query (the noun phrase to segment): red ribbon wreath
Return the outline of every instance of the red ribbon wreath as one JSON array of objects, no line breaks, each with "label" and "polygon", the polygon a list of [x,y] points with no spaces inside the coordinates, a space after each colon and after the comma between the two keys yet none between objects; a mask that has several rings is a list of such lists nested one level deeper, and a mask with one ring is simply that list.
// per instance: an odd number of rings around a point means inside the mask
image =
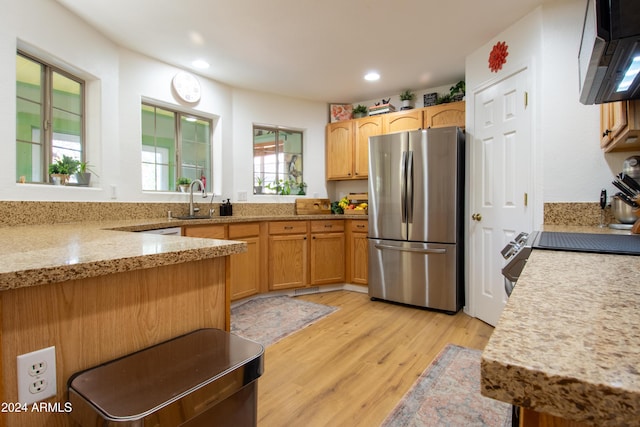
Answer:
[{"label": "red ribbon wreath", "polygon": [[489,61],[489,67],[492,72],[498,72],[506,62],[506,58],[509,53],[507,52],[508,48],[505,42],[499,42],[494,45],[492,50],[490,53],[488,63]]}]

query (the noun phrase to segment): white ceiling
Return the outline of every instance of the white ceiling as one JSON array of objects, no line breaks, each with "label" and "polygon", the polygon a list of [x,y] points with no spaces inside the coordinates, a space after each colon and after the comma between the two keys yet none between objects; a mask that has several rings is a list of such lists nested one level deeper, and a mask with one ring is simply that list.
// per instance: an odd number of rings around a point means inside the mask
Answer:
[{"label": "white ceiling", "polygon": [[[354,103],[399,93],[405,89],[421,89],[446,85],[464,78],[464,58],[547,0],[174,0],[56,0],[119,45],[232,86],[317,101]],[[191,61],[204,58],[212,66],[205,71],[194,70]],[[377,70],[382,76],[378,82],[365,82],[362,77],[370,70]]]}]

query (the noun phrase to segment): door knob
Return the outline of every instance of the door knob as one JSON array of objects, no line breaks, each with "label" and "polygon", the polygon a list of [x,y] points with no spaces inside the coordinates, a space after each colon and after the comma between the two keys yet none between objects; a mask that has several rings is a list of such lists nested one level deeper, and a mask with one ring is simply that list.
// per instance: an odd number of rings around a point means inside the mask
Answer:
[{"label": "door knob", "polygon": [[472,215],[472,219],[476,221],[481,221],[482,217],[481,214],[477,213],[475,213]]}]

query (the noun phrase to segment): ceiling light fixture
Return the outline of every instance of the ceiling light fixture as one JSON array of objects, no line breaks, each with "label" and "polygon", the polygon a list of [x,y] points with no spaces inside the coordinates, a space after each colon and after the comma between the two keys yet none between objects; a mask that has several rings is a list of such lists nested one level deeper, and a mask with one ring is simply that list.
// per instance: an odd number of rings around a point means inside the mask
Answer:
[{"label": "ceiling light fixture", "polygon": [[367,73],[364,77],[365,80],[370,81],[376,81],[380,79],[380,74],[376,72],[372,71],[372,72]]},{"label": "ceiling light fixture", "polygon": [[199,60],[194,60],[192,63],[193,67],[197,69],[206,69],[210,67],[210,64],[204,60],[198,59]]}]

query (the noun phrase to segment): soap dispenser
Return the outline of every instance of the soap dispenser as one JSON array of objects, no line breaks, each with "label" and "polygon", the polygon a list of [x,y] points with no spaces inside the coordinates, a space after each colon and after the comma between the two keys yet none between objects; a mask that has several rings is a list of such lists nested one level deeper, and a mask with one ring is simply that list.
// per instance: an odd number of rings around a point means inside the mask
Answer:
[{"label": "soap dispenser", "polygon": [[228,216],[232,216],[232,204],[230,203],[230,199],[227,199],[227,204],[226,202],[227,210],[227,214]]},{"label": "soap dispenser", "polygon": [[228,200],[220,205],[220,216],[232,216],[232,206],[230,202],[230,199],[226,199]]}]

